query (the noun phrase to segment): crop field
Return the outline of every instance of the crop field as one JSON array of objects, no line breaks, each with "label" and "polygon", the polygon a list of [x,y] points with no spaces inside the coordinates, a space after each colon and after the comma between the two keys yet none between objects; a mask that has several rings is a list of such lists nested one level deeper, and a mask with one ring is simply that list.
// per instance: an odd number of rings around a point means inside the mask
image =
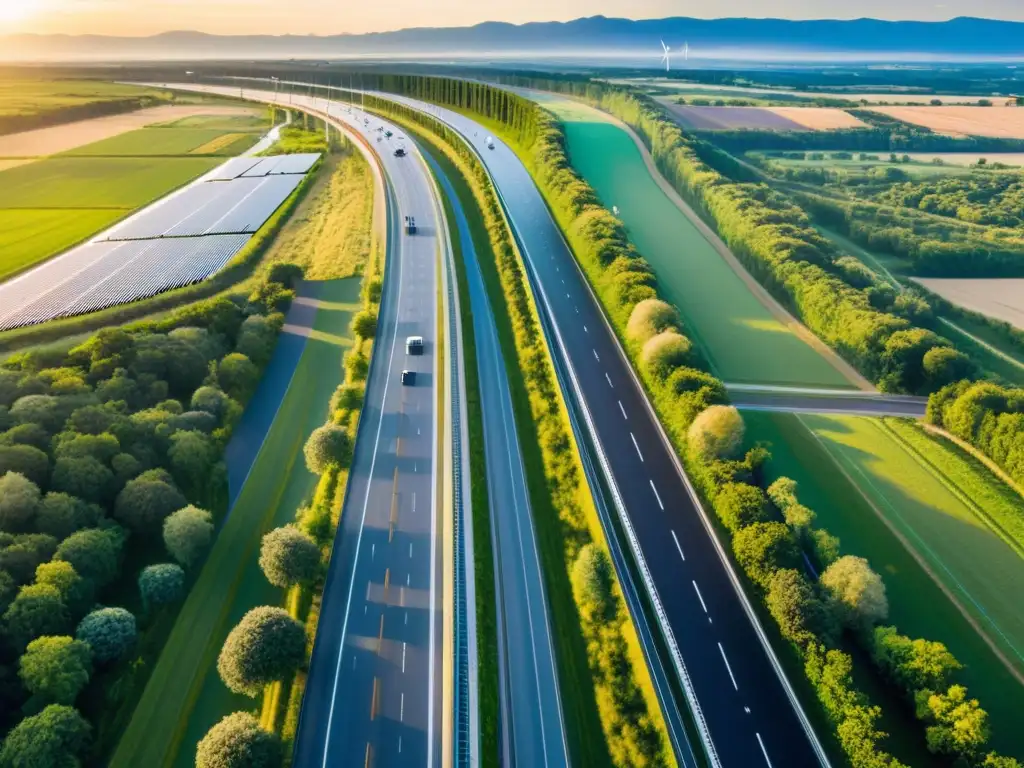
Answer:
[{"label": "crop field", "polygon": [[[911,162],[892,163],[888,153],[850,151],[842,154],[852,154],[850,159],[836,158],[834,152],[806,153],[823,155],[820,159],[781,157],[768,156],[770,161],[784,167],[797,168],[818,168],[839,171],[862,171],[877,167],[893,167],[913,177],[958,176],[968,176],[975,170],[969,165],[984,156],[988,162],[999,162],[1009,165],[1015,162],[1021,162],[1024,156],[1013,154],[1008,156],[1005,161],[999,153],[985,155],[975,154],[968,157],[961,157],[948,153],[944,155],[935,155],[922,153],[909,153]],[[860,159],[861,153],[878,159]],[[943,160],[941,164],[932,161],[937,157]],[[750,152],[749,155],[758,155],[762,153]]]},{"label": "crop field", "polygon": [[48,258],[70,248],[111,224],[124,214],[120,209],[79,209],[69,216],[66,210],[0,210],[0,281],[30,266],[39,260]]},{"label": "crop field", "polygon": [[867,127],[862,121],[847,112],[840,109],[821,107],[782,107],[774,106],[767,109],[774,114],[792,121],[806,129],[816,131],[824,131]]},{"label": "crop field", "polygon": [[[257,563],[261,537],[267,530],[293,521],[296,509],[310,498],[318,478],[306,469],[301,450],[310,433],[324,421],[331,395],[343,375],[342,356],[352,343],[349,327],[352,315],[359,309],[359,278],[318,283],[317,298],[322,302],[316,313],[314,333],[308,338],[288,389],[246,481],[180,614],[110,766],[167,765],[194,766],[196,744],[213,724],[232,711],[253,709],[254,700],[231,693],[220,680],[215,661],[228,632],[248,610],[262,604],[280,605],[283,591],[268,584]],[[290,375],[290,370],[275,372],[272,363],[265,376]],[[258,394],[249,407],[260,406]]]},{"label": "crop field", "polygon": [[0,117],[11,115],[36,114],[72,106],[130,98],[137,98],[148,95],[156,97],[163,94],[158,90],[106,82],[82,80],[53,81],[48,80],[6,79],[0,78]]},{"label": "crop field", "polygon": [[[965,667],[957,676],[990,714],[993,748],[1020,757],[1019,712],[1024,703],[1024,683],[1014,677],[978,631],[983,630],[1018,676],[1024,672],[1024,617],[1019,598],[1019,585],[1024,577],[1024,559],[978,511],[994,521],[1018,517],[1020,508],[1006,487],[985,470],[962,456],[955,463],[947,455],[949,449],[928,439],[926,451],[916,453],[899,437],[905,426],[890,427],[874,419],[856,417],[799,416],[791,414],[746,413],[749,441],[770,443],[769,480],[785,474],[798,482],[798,498],[817,513],[817,524],[840,538],[842,553],[866,557],[885,580],[890,608],[889,618],[904,634],[944,642]],[[944,590],[956,596],[968,616],[957,609]]]},{"label": "crop field", "polygon": [[544,101],[563,120],[573,167],[593,186],[605,206],[616,206],[634,244],[654,269],[667,298],[681,310],[688,332],[695,338],[717,374],[726,381],[792,385],[846,387],[850,384],[830,363],[771,313],[683,212],[671,201],[656,183],[630,136],[595,110],[561,100]]},{"label": "crop field", "polygon": [[905,122],[923,126],[938,133],[959,136],[981,136],[1005,138],[1024,138],[1024,108],[998,106],[988,107],[946,106],[935,107],[911,106],[909,107],[874,107],[873,110]]},{"label": "crop field", "polygon": [[675,90],[685,93],[701,94],[713,98],[718,97],[733,98],[758,97],[768,99],[804,99],[808,100],[828,98],[875,103],[930,105],[935,99],[946,105],[965,104],[977,104],[980,99],[987,98],[994,103],[1000,103],[1000,97],[986,97],[975,95],[950,95],[905,93],[898,91],[887,92],[833,91],[808,91],[774,88],[737,86],[697,83],[668,80],[661,78],[642,78],[627,80],[611,80],[615,82],[640,86],[646,85]]},{"label": "crop field", "polygon": [[[128,132],[69,151],[65,156],[91,157],[121,157],[176,156],[191,154],[237,154],[255,144],[258,139],[258,131],[243,133],[236,130],[211,128],[150,127]],[[211,144],[229,139],[226,143],[219,143],[211,149]]]},{"label": "crop field", "polygon": [[692,130],[725,130],[746,129],[780,131],[811,131],[866,127],[861,121],[843,110],[829,107],[765,107],[699,106],[681,105],[661,101],[681,125]]},{"label": "crop field", "polygon": [[915,278],[921,285],[956,305],[1009,323],[1020,329],[1024,329],[1024,279],[963,279]]}]

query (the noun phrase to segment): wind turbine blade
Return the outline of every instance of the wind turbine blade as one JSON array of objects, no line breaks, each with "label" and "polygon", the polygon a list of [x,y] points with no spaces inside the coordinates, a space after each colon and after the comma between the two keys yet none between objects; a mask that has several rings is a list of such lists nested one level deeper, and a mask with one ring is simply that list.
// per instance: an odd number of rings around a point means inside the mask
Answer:
[{"label": "wind turbine blade", "polygon": [[668,46],[666,46],[663,40],[660,41],[664,52],[667,54],[668,50],[669,50]]}]

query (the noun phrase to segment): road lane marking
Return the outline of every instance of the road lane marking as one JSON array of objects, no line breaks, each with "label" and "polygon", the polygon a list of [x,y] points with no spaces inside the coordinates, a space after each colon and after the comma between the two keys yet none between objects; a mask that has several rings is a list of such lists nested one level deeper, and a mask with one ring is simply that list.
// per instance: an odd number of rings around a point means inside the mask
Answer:
[{"label": "road lane marking", "polygon": [[630,435],[635,448],[642,463],[644,462],[644,458],[633,433],[630,431]]},{"label": "road lane marking", "polygon": [[674,530],[671,530],[671,533],[678,551],[682,560],[685,561],[685,556],[682,549],[676,534]]},{"label": "road lane marking", "polygon": [[416,494],[414,490],[411,495],[412,512],[415,513],[416,509]]},{"label": "road lane marking", "polygon": [[[579,314],[579,310],[578,307],[579,306],[575,307],[575,310],[577,314]],[[568,297],[568,294],[567,295]]]},{"label": "road lane marking", "polygon": [[707,608],[699,589],[699,588],[695,580],[691,580],[699,600],[705,613],[708,613]]},{"label": "road lane marking", "polygon": [[407,574],[407,585],[405,586],[409,586],[410,585],[411,575],[412,574]]},{"label": "road lane marking", "polygon": [[653,480],[649,480],[650,485],[660,508],[663,512],[665,508],[653,482]]},{"label": "road lane marking", "polygon": [[402,751],[402,737],[400,734],[398,742],[398,753],[400,754]]},{"label": "road lane marking", "polygon": [[404,722],[404,692],[402,692],[400,702],[400,722]]},{"label": "road lane marking", "polygon": [[612,389],[614,389],[614,385],[613,385],[608,373],[606,371],[605,376],[605,377],[609,385]]},{"label": "road lane marking", "polygon": [[718,642],[718,646],[727,670],[731,681],[733,685],[735,690],[738,691],[738,685],[736,681],[727,658],[723,647],[721,643],[722,642]]},{"label": "road lane marking", "polygon": [[375,555],[375,545],[374,543],[371,547],[371,563],[374,559]]},{"label": "road lane marking", "polygon": [[769,768],[772,768],[772,764],[770,760],[767,752],[761,737],[759,733],[755,733],[757,739],[763,755],[766,762]]},{"label": "road lane marking", "polygon": [[413,555],[413,543],[410,542],[409,547],[409,558],[411,559]]},{"label": "road lane marking", "polygon": [[585,333],[589,333],[589,331],[586,325],[583,326]]},{"label": "road lane marking", "polygon": [[592,351],[596,360],[600,362],[600,358],[597,352],[596,353],[596,349],[592,349]]},{"label": "road lane marking", "polygon": [[628,420],[628,417],[620,400],[619,399],[618,403],[621,412],[623,416],[624,420]]},{"label": "road lane marking", "polygon": [[402,660],[402,672],[404,675],[406,667],[406,642],[403,641]]},{"label": "road lane marking", "polygon": [[[571,298],[569,293],[566,293],[566,298],[569,299]],[[578,313],[578,308],[577,311]]]}]

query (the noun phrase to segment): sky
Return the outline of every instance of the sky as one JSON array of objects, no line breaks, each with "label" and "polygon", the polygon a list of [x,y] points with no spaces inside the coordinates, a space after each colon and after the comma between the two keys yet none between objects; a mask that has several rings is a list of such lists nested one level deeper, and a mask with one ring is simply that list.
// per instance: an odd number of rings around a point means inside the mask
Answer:
[{"label": "sky", "polygon": [[1024,0],[716,0],[557,0],[512,0],[484,3],[475,0],[243,0],[0,0],[0,34],[16,32],[124,35],[148,35],[170,30],[195,30],[220,34],[319,34],[360,33],[421,26],[466,26],[490,20],[520,23],[530,21],[567,20],[584,16],[601,15],[636,18],[660,18],[670,16],[720,17],[735,16],[798,18],[853,18],[866,16],[879,18],[937,20],[966,15],[1024,21]]}]

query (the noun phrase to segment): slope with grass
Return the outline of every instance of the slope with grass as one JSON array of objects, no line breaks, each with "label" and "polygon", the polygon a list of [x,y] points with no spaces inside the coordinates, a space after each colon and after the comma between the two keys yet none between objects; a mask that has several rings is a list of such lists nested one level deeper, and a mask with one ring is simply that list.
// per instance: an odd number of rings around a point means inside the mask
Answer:
[{"label": "slope with grass", "polygon": [[667,298],[681,310],[688,329],[699,342],[715,373],[725,381],[848,388],[851,384],[833,365],[769,311],[698,229],[657,185],[630,136],[595,110],[563,99],[545,99],[543,104],[563,121],[571,160],[575,169],[592,185],[605,205],[619,207],[619,216],[626,225],[633,243],[654,269]]},{"label": "slope with grass", "polygon": [[953,461],[944,445],[923,447],[920,440],[910,432],[916,452],[899,437],[916,426],[857,417],[798,416],[789,414],[750,413],[745,416],[750,440],[771,444],[770,480],[783,475],[797,480],[801,502],[817,512],[819,525],[840,538],[842,553],[866,557],[886,581],[891,620],[909,635],[942,641],[965,666],[959,677],[990,714],[994,748],[1012,754],[1020,752],[1016,729],[1020,709],[1024,704],[1024,683],[1014,677],[1024,671],[1024,615],[1014,585],[1024,580],[1024,560],[986,518],[1005,520],[1019,513],[1019,506],[995,478],[967,460]]},{"label": "slope with grass", "polygon": [[[214,663],[227,633],[246,611],[257,605],[281,603],[282,591],[270,586],[259,571],[256,555],[263,532],[292,520],[297,507],[311,496],[317,480],[304,466],[301,450],[311,431],[322,424],[332,393],[342,377],[341,357],[352,342],[347,330],[353,313],[359,309],[359,279],[347,279],[316,284],[315,298],[318,304],[314,322],[287,392],[246,480],[160,658],[134,716],[112,760],[111,766],[160,765],[193,765],[195,745],[212,724],[231,711],[253,707],[252,700],[230,694],[218,677]],[[273,362],[266,377],[274,377]]]}]

